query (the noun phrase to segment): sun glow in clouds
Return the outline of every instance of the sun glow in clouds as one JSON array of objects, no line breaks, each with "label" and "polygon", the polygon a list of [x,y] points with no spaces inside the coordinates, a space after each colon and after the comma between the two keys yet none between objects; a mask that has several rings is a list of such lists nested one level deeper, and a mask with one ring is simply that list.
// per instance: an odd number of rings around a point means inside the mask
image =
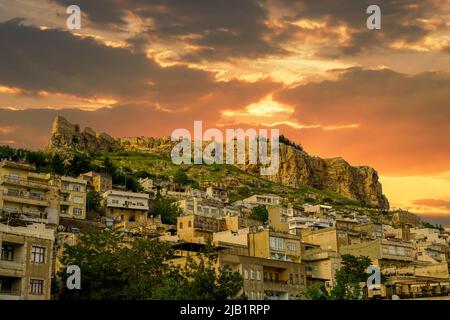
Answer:
[{"label": "sun glow in clouds", "polygon": [[[258,102],[250,104],[243,110],[226,110],[222,112],[222,116],[228,123],[232,122],[237,123],[239,122],[254,125],[262,125],[268,127],[274,127],[284,125],[297,129],[320,129],[330,131],[330,130],[353,129],[358,128],[359,124],[345,124],[333,125],[311,124],[303,124],[292,118],[295,111],[293,107],[273,100],[272,95],[269,95]],[[224,124],[220,124],[220,126],[224,126]]]},{"label": "sun glow in clouds", "polygon": [[271,118],[274,116],[282,114],[292,114],[295,109],[289,106],[285,105],[273,100],[271,94],[263,99],[258,102],[249,105],[242,111],[226,110],[222,112],[222,115],[226,117],[260,117]]}]

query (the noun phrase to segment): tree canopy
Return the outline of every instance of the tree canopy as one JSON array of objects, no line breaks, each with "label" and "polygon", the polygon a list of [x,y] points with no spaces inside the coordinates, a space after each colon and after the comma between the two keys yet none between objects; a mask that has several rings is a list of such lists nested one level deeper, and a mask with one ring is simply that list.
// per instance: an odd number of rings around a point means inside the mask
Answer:
[{"label": "tree canopy", "polygon": [[335,285],[329,291],[323,284],[311,286],[302,295],[313,300],[360,300],[366,298],[365,294],[358,283],[367,281],[368,274],[366,272],[367,268],[370,266],[371,262],[370,258],[363,256],[358,257],[351,255],[342,255],[342,259],[341,268],[336,272]]},{"label": "tree canopy", "polygon": [[[61,299],[100,300],[106,299],[114,300],[175,299],[229,299],[235,297],[242,290],[243,280],[239,273],[233,272],[226,266],[219,270],[215,268],[217,259],[216,255],[209,253],[199,253],[198,259],[188,259],[184,266],[176,266],[171,260],[174,256],[174,252],[168,244],[159,242],[155,239],[148,239],[138,238],[126,241],[123,235],[109,230],[91,231],[81,236],[76,244],[72,246],[66,245],[61,261],[63,267],[58,274],[58,292]],[[65,270],[68,265],[76,265],[80,267],[81,275],[81,290],[68,290],[65,285],[68,277]]]},{"label": "tree canopy", "polygon": [[268,212],[267,208],[263,205],[258,205],[252,208],[250,218],[264,222],[266,222],[268,219]]}]

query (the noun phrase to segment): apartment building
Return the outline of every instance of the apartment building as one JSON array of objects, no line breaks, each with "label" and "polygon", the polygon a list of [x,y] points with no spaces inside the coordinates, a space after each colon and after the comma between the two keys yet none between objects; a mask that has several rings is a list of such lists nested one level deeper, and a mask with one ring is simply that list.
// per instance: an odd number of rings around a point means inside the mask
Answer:
[{"label": "apartment building", "polygon": [[189,215],[184,215],[177,217],[177,234],[180,240],[187,242],[198,243],[206,243],[204,242],[213,239],[213,233],[227,230],[226,229],[226,224],[225,219],[195,214],[191,214]]},{"label": "apartment building", "polygon": [[114,220],[114,229],[129,232],[145,232],[147,228],[149,205],[149,195],[145,193],[139,193],[117,190],[108,190],[103,195],[102,205],[105,211],[106,217],[113,218]]},{"label": "apartment building", "polygon": [[381,269],[394,266],[399,267],[406,266],[414,260],[414,247],[412,242],[394,239],[376,239],[376,240],[341,246],[340,251],[341,254],[350,254],[356,256],[366,256],[370,258],[374,264],[380,267]]},{"label": "apartment building", "polygon": [[48,174],[35,173],[35,166],[26,164],[3,160],[0,164],[0,215],[5,219],[19,219],[24,221],[40,223],[47,223],[56,225],[58,221],[59,201],[57,188],[51,185],[51,176]]},{"label": "apartment building", "polygon": [[242,200],[242,203],[246,205],[252,206],[263,205],[268,206],[279,205],[281,201],[281,199],[279,196],[275,195],[265,194],[267,195],[253,195],[247,198]]},{"label": "apartment building", "polygon": [[0,300],[50,300],[51,283],[52,263],[53,256],[54,231],[46,228],[45,224],[34,224],[26,226],[11,226],[4,224],[0,224],[0,244],[1,248],[0,265]]},{"label": "apartment building", "polygon": [[297,236],[286,233],[273,231],[265,229],[267,230],[255,231],[249,233],[248,246],[250,256],[286,261],[301,262],[301,242],[299,237]]},{"label": "apartment building", "polygon": [[322,204],[316,205],[311,205],[305,204],[303,207],[305,212],[308,213],[310,213],[317,217],[321,217],[333,211],[333,209],[331,206],[325,205],[320,205]]},{"label": "apartment building", "polygon": [[246,218],[236,214],[226,214],[225,219],[226,229],[232,231],[232,232],[236,232],[241,229],[246,228],[255,228],[260,227],[264,224],[261,221],[249,218]]},{"label": "apartment building", "polygon": [[91,171],[80,175],[78,178],[81,179],[85,180],[87,183],[87,191],[95,191],[101,194],[102,194],[107,191],[112,189],[112,179],[111,175],[104,173],[100,173]]},{"label": "apartment building", "polygon": [[301,237],[302,241],[309,243],[318,245],[324,250],[332,250],[336,252],[340,252],[341,245],[346,245],[350,244],[348,235],[345,230],[341,230],[336,227],[330,227],[317,230],[311,229],[305,229],[301,231]]},{"label": "apartment building", "polygon": [[270,206],[268,209],[268,218],[269,226],[275,231],[288,233],[289,231],[288,217],[289,217],[287,210],[289,208],[287,208],[283,206],[275,205],[277,206]]},{"label": "apartment building", "polygon": [[[218,257],[216,264],[217,270],[227,266],[231,271],[240,273],[243,279],[243,290],[237,296],[245,295],[249,300],[292,300],[297,299],[301,290],[305,289],[306,285],[306,275],[305,266],[299,263],[288,261],[268,259],[249,255],[248,248],[245,244],[233,243],[227,241],[217,243]],[[180,242],[174,245],[176,256],[173,262],[178,265],[185,265],[188,256],[192,259],[196,259],[199,252],[204,244]]]},{"label": "apartment building", "polygon": [[66,176],[56,176],[52,179],[51,183],[59,189],[60,196],[59,200],[60,216],[62,217],[78,219],[86,219],[86,210],[87,188],[87,181],[79,178],[75,178]]},{"label": "apartment building", "polygon": [[299,292],[306,287],[306,273],[305,266],[299,263],[282,260],[276,260],[253,256],[245,253],[245,250],[238,251],[233,249],[219,251],[219,264],[222,266],[227,266],[241,274],[243,279],[243,292],[249,300],[293,300],[298,299]]},{"label": "apartment building", "polygon": [[299,235],[305,229],[321,229],[330,227],[334,225],[335,221],[332,219],[324,217],[322,218],[318,218],[310,216],[298,207],[292,206],[273,206],[269,207],[268,211],[269,215],[269,224],[271,228],[277,231],[289,233],[295,235]]},{"label": "apartment building", "polygon": [[223,202],[227,202],[229,201],[228,197],[227,190],[222,188],[210,186],[206,188],[206,196]]},{"label": "apartment building", "polygon": [[335,226],[335,222],[333,219],[325,218],[318,218],[310,217],[296,216],[294,217],[288,217],[289,233],[297,235],[301,235],[302,231],[307,229],[310,230],[318,230]]},{"label": "apartment building", "polygon": [[341,263],[341,255],[332,250],[323,250],[317,245],[305,243],[302,243],[302,261],[305,265],[308,285],[313,285],[318,283],[322,283],[329,287],[334,286],[336,273],[340,269]]},{"label": "apartment building", "polygon": [[216,200],[199,198],[197,197],[189,197],[182,200],[177,201],[176,203],[183,212],[184,214],[188,215],[192,214],[209,216],[213,217],[222,218],[228,215],[240,215],[240,211],[236,208],[231,206],[224,205],[223,203]]}]

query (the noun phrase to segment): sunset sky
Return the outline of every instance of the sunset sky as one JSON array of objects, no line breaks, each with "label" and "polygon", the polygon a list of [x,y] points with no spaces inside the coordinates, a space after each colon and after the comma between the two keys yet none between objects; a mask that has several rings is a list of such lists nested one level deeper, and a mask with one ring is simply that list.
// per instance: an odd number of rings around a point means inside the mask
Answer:
[{"label": "sunset sky", "polygon": [[[424,216],[441,217],[440,223],[450,225],[450,1],[446,0],[320,0],[0,0],[0,144],[37,149],[43,149],[49,137],[52,120],[57,113],[71,121],[116,136],[167,136],[176,128],[193,129],[193,120],[203,120],[205,127],[238,128],[255,127],[275,127],[290,139],[302,144],[310,154],[325,157],[341,156],[354,165],[368,165],[376,168],[391,206],[407,208]],[[66,29],[66,6],[78,4],[82,11],[81,30]],[[366,7],[377,3],[381,9],[381,30],[369,30],[366,26]]]}]

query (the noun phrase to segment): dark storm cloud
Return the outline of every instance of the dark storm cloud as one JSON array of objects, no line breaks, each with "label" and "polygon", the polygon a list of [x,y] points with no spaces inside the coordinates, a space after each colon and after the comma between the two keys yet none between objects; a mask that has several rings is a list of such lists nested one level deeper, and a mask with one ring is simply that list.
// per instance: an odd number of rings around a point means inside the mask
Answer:
[{"label": "dark storm cloud", "polygon": [[158,66],[141,54],[132,54],[126,49],[108,47],[96,41],[92,38],[83,38],[77,37],[68,32],[54,29],[42,30],[38,28],[22,25],[20,19],[0,23],[0,37],[2,44],[2,50],[0,50],[0,83],[33,92],[42,90],[67,93],[80,96],[92,96],[98,94],[121,95],[127,96],[141,93],[149,88],[147,84],[152,74],[158,70]]},{"label": "dark storm cloud", "polygon": [[[350,39],[344,44],[323,46],[317,55],[327,57],[335,57],[360,54],[376,48],[385,48],[397,41],[402,41],[406,43],[414,43],[421,40],[432,32],[432,28],[422,20],[439,13],[440,5],[445,2],[438,0],[392,0],[384,1],[362,0],[342,0],[338,1],[332,0],[317,1],[311,0],[272,0],[271,3],[278,7],[282,8],[289,13],[285,16],[286,21],[294,21],[298,19],[306,19],[326,21],[330,39],[333,40],[335,29],[341,26],[348,26],[350,33]],[[365,12],[369,5],[378,5],[381,9],[381,30],[369,30],[366,26],[366,21],[369,15]],[[297,28],[300,35],[304,32],[301,28]]]},{"label": "dark storm cloud", "polygon": [[44,30],[22,25],[18,19],[0,24],[0,36],[4,50],[0,50],[0,84],[10,87],[17,87],[31,94],[41,91],[64,93],[84,97],[113,97],[119,101],[132,99],[164,105],[163,107],[171,109],[192,107],[207,96],[219,95],[223,92],[229,92],[229,96],[220,101],[208,100],[211,104],[210,109],[223,104],[234,97],[258,96],[263,95],[279,85],[269,80],[264,80],[254,83],[235,80],[228,82],[216,81],[214,73],[193,69],[183,66],[162,67],[141,53],[133,53],[127,49],[109,47],[91,38],[81,38],[64,31],[54,29]]},{"label": "dark storm cloud", "polygon": [[[184,41],[199,48],[195,52],[184,56],[184,60],[223,60],[240,57],[254,58],[274,54],[280,54],[285,52],[277,44],[270,41],[271,30],[265,23],[269,18],[265,0],[242,0],[238,1],[222,0],[198,0],[194,1],[176,0],[154,0],[150,1],[136,0],[123,1],[89,0],[77,0],[78,4],[91,21],[107,28],[124,27],[126,15],[130,12],[139,17],[152,19],[152,25],[145,33],[129,40],[130,45],[137,45],[140,49],[145,38],[150,43],[153,39],[166,40],[177,40],[184,36],[192,37]],[[72,0],[54,0],[65,6],[72,4]]]}]

